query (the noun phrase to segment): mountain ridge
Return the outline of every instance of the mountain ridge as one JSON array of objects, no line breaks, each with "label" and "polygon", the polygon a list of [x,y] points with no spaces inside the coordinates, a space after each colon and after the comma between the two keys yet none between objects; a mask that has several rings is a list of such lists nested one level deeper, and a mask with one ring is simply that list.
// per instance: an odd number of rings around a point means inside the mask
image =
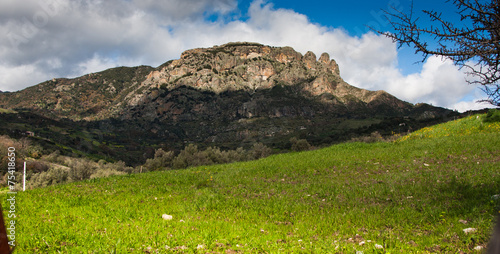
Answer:
[{"label": "mountain ridge", "polygon": [[[129,162],[135,157],[140,161],[145,161],[144,150],[160,148],[179,150],[188,143],[232,149],[260,142],[276,149],[287,149],[293,137],[307,139],[312,145],[323,145],[348,140],[352,137],[378,131],[385,135],[418,129],[426,125],[443,121],[454,115],[454,111],[425,104],[414,105],[400,100],[384,91],[370,91],[349,85],[340,76],[339,65],[325,52],[318,58],[311,51],[303,55],[290,47],[273,47],[256,43],[236,42],[208,48],[191,49],[182,53],[179,59],[171,60],[155,68],[150,66],[117,67],[71,79],[61,78],[46,81],[18,92],[0,94],[0,108],[20,111],[66,122],[59,128],[40,127],[24,123],[16,125],[37,130],[38,135],[45,138],[60,138],[64,146],[79,149],[83,141],[86,150]],[[77,126],[74,130],[68,130],[70,125]]]},{"label": "mountain ridge", "polygon": [[148,66],[126,67],[117,67],[72,79],[60,78],[47,81],[18,92],[2,94],[0,107],[9,108],[27,108],[61,117],[67,117],[74,120],[102,120],[111,116],[116,117],[125,106],[134,106],[150,97],[156,96],[155,89],[171,90],[181,86],[187,86],[206,91],[218,93],[242,90],[253,92],[258,89],[270,89],[277,85],[288,85],[303,84],[303,91],[312,96],[323,96],[323,101],[334,100],[346,105],[353,96],[361,102],[368,104],[378,97],[383,96],[386,102],[390,102],[400,107],[409,107],[408,103],[400,102],[384,91],[370,91],[354,87],[344,82],[340,76],[339,67],[325,52],[317,60],[315,54],[310,51],[303,55],[289,47],[272,47],[254,43],[229,43],[220,46],[193,49],[183,52],[180,59],[169,61],[155,68]]}]

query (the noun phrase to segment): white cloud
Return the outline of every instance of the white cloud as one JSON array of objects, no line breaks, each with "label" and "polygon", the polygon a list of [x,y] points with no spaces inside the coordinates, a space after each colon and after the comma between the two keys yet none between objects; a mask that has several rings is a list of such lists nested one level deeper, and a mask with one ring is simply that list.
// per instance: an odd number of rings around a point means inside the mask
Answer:
[{"label": "white cloud", "polygon": [[486,108],[491,108],[493,107],[491,104],[483,102],[478,102],[478,100],[475,100],[471,101],[462,101],[455,104],[451,107],[451,108],[460,112],[465,112],[471,110],[480,110]]},{"label": "white cloud", "polygon": [[461,70],[449,60],[438,57],[430,57],[424,64],[421,72],[405,76],[399,75],[389,83],[386,89],[390,92],[402,99],[413,102],[423,101],[437,106],[441,106],[457,110],[462,112],[468,109],[481,109],[489,106],[476,102],[485,98],[484,94],[481,93],[477,86],[471,85],[467,82],[467,77],[465,70]]},{"label": "white cloud", "polygon": [[86,61],[79,64],[79,71],[77,72],[84,73],[90,73],[97,72],[117,66],[116,65],[116,63],[111,60],[112,59],[100,57],[99,55],[95,54],[94,57]]},{"label": "white cloud", "polygon": [[404,98],[412,101],[424,98],[429,102],[439,105],[448,105],[465,96],[474,90],[474,86],[469,86],[465,78],[465,74],[461,71],[449,60],[443,60],[438,57],[430,57],[424,64],[421,72],[397,79],[393,80],[390,84],[390,90],[399,93]]},{"label": "white cloud", "polygon": [[0,65],[0,75],[2,83],[0,87],[0,91],[15,91],[41,82],[47,80],[48,75],[44,72],[39,69],[36,65],[30,65],[8,66],[4,66]]},{"label": "white cloud", "polygon": [[[438,106],[462,108],[471,107],[470,100],[481,99],[481,94],[470,96],[476,88],[464,82],[464,74],[449,62],[430,57],[420,72],[405,76],[398,68],[396,45],[385,37],[369,32],[359,37],[353,37],[341,28],[327,27],[312,23],[306,16],[291,10],[274,8],[272,4],[261,0],[255,0],[249,7],[246,20],[235,19],[239,12],[236,0],[163,0],[92,0],[86,1],[48,0],[44,6],[33,0],[13,2],[0,2],[0,76],[0,90],[17,90],[58,76],[63,77],[73,77],[121,65],[130,66],[144,64],[154,66],[178,57],[186,49],[224,44],[231,41],[251,41],[276,46],[291,46],[302,53],[313,51],[317,55],[326,52],[339,63],[342,77],[352,85],[373,90],[385,90],[400,98],[414,103],[425,102]],[[226,17],[215,21],[206,21],[204,16],[214,14]],[[468,101],[462,102],[466,96]]]}]

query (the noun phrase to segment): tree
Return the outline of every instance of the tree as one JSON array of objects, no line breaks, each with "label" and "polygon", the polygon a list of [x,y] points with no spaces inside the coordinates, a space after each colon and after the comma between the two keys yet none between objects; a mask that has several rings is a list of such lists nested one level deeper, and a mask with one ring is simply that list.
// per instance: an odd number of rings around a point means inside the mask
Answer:
[{"label": "tree", "polygon": [[306,139],[298,139],[295,137],[294,137],[290,139],[291,147],[292,150],[297,152],[302,151],[310,150],[311,148],[311,146]]},{"label": "tree", "polygon": [[424,10],[424,16],[428,16],[432,24],[430,27],[420,26],[419,21],[420,17],[414,13],[413,4],[409,13],[405,13],[395,8],[385,11],[385,15],[393,29],[393,32],[376,31],[390,38],[401,47],[406,45],[415,48],[415,52],[423,54],[422,63],[431,55],[441,56],[451,60],[460,68],[464,67],[468,69],[467,73],[471,78],[467,80],[470,84],[479,85],[488,97],[486,101],[496,106],[500,106],[500,87],[499,83],[500,77],[499,63],[500,41],[500,0],[447,0],[448,3],[452,2],[460,16],[460,22],[453,22],[445,19],[441,12]]}]

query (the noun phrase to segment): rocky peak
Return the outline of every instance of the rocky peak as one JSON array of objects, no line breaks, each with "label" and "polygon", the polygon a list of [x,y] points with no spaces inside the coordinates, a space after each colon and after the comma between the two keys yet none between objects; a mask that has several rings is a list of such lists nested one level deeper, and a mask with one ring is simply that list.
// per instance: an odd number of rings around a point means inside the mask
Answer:
[{"label": "rocky peak", "polygon": [[161,66],[151,73],[143,83],[144,87],[172,89],[181,86],[187,86],[199,89],[212,91],[218,93],[226,91],[268,89],[278,84],[283,85],[293,85],[307,81],[314,81],[317,77],[324,76],[319,80],[326,80],[330,82],[320,84],[316,81],[314,86],[322,85],[321,91],[329,91],[336,81],[340,81],[338,66],[335,61],[330,59],[328,53],[323,53],[318,61],[314,52],[307,52],[304,56],[290,47],[272,47],[256,43],[238,42],[207,48],[200,48],[188,50],[182,53],[180,59],[171,61]]},{"label": "rocky peak", "polygon": [[309,69],[313,68],[314,64],[315,66],[317,62],[316,56],[313,52],[309,51],[304,55],[303,60],[303,62],[306,64]]}]

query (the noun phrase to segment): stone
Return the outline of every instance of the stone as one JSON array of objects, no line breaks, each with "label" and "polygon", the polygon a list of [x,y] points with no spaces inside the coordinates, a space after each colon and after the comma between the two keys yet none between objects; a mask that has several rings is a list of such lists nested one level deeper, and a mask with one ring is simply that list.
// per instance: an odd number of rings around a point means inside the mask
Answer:
[{"label": "stone", "polygon": [[163,214],[162,217],[164,220],[172,220],[173,218],[173,216],[171,215]]}]

